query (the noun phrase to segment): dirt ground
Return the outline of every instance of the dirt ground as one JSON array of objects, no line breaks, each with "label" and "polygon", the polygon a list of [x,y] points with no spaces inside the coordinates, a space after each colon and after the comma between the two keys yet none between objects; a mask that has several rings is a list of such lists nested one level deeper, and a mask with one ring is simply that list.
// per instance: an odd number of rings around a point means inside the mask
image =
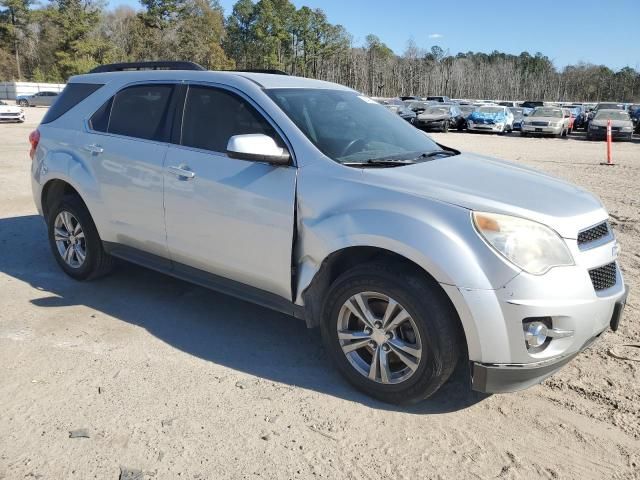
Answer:
[{"label": "dirt ground", "polygon": [[[622,248],[620,263],[631,289],[625,317],[618,333],[606,333],[602,340],[545,383],[520,393],[488,396],[471,393],[461,374],[427,402],[406,409],[382,404],[357,393],[329,366],[317,332],[283,315],[134,266],[122,265],[109,278],[80,284],[62,274],[48,248],[43,221],[36,215],[30,189],[27,137],[46,110],[28,108],[26,125],[0,124],[0,479],[177,479],[322,478],[351,479],[485,478],[640,479],[640,362],[611,357],[625,344],[640,344],[640,141],[613,144],[616,167],[600,166],[606,146],[581,139],[539,139],[459,133],[433,135],[439,141],[454,147],[520,162],[567,179],[596,192],[608,208]],[[82,436],[70,439],[70,431]]]}]

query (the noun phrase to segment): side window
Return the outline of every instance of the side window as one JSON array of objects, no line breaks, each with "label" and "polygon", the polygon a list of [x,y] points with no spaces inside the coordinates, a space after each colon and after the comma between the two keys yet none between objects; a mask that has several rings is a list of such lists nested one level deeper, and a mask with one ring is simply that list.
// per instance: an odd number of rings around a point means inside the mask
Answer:
[{"label": "side window", "polygon": [[259,133],[272,137],[278,144],[282,144],[280,138],[271,126],[255,108],[237,95],[222,89],[199,86],[190,86],[186,97],[181,136],[181,145],[219,152],[225,152],[229,138],[235,135]]},{"label": "side window", "polygon": [[150,84],[128,87],[120,91],[95,112],[90,121],[90,125],[93,130],[133,137],[152,140],[162,140],[165,132],[165,121],[173,89],[173,85]]}]

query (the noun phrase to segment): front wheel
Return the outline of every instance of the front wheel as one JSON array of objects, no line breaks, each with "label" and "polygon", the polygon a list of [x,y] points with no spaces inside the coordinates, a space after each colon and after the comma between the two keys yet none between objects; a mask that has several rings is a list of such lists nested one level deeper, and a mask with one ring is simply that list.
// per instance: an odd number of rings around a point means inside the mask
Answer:
[{"label": "front wheel", "polygon": [[378,263],[361,265],[343,274],[332,284],[325,301],[321,327],[323,340],[329,355],[342,373],[355,387],[373,397],[388,403],[412,403],[428,398],[449,378],[458,361],[461,342],[458,316],[448,300],[436,283],[404,267]]}]

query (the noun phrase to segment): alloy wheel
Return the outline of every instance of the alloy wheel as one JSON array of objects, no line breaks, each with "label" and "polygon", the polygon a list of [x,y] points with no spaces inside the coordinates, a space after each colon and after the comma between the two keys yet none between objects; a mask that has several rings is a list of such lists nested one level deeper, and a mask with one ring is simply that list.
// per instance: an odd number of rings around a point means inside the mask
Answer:
[{"label": "alloy wheel", "polygon": [[338,315],[337,324],[338,339],[342,350],[347,359],[357,372],[375,382],[385,384],[397,384],[405,381],[413,375],[418,368],[423,352],[422,341],[415,321],[403,306],[387,295],[376,292],[361,292],[352,296],[343,304]]},{"label": "alloy wheel", "polygon": [[84,263],[86,259],[86,252],[87,252],[85,235],[82,227],[78,220],[72,213],[63,210],[57,216],[54,223],[54,238],[59,255],[67,265],[73,268],[80,268]]}]

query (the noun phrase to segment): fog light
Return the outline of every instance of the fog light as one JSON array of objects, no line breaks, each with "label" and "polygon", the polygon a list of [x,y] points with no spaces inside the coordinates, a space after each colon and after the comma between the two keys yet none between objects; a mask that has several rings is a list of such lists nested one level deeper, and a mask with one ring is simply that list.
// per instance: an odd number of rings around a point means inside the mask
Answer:
[{"label": "fog light", "polygon": [[547,339],[547,333],[548,329],[546,325],[539,321],[534,321],[524,325],[524,332],[525,340],[529,348],[534,348],[541,347]]}]

